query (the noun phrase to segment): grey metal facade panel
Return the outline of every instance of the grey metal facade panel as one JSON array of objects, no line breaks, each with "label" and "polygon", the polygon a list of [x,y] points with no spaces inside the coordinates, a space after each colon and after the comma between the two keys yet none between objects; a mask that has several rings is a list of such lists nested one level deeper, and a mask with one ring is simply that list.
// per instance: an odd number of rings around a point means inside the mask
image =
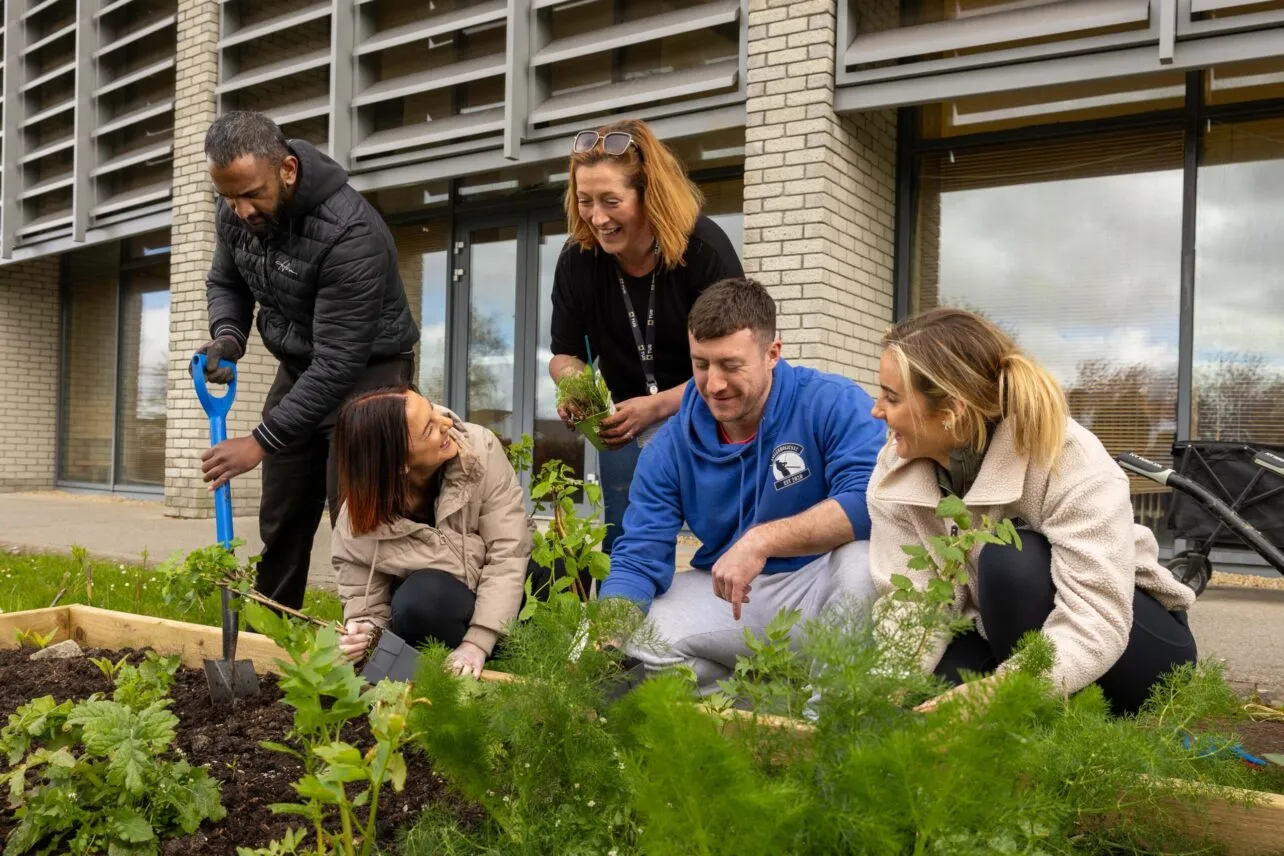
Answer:
[{"label": "grey metal facade panel", "polygon": [[716,1],[631,21],[575,36],[554,41],[542,48],[532,57],[531,66],[537,67],[590,55],[644,42],[734,22],[740,15],[740,0],[716,0]]},{"label": "grey metal facade panel", "polygon": [[355,51],[358,56],[455,32],[464,29],[504,19],[509,15],[507,0],[492,0],[488,2],[433,16],[425,20],[394,27],[370,37],[358,44]]},{"label": "grey metal facade panel", "polygon": [[1149,18],[1149,0],[1074,0],[1035,7],[1015,9],[864,34],[856,34],[845,50],[844,63],[851,65],[898,60],[925,54],[971,49],[1010,42],[1067,35],[1072,33],[1147,22]]},{"label": "grey metal facade panel", "polygon": [[578,116],[584,116],[607,112],[627,107],[710,92],[735,86],[738,82],[740,65],[737,59],[692,69],[649,77],[553,97],[531,111],[530,119],[532,123],[552,122]]},{"label": "grey metal facade panel", "polygon": [[332,3],[328,0],[301,9],[283,14],[252,26],[239,29],[232,33],[221,37],[219,45],[220,49],[228,48],[329,16],[332,11]]},{"label": "grey metal facade panel", "polygon": [[[96,123],[95,103],[91,93],[96,86],[99,51],[99,25],[92,13],[97,0],[76,0],[77,69],[74,90],[74,132],[76,140],[73,151],[72,197],[73,207],[73,239],[82,241],[90,225],[90,213],[95,204],[95,185],[89,173],[95,164],[96,144],[95,139],[90,133]],[[171,16],[170,25],[176,20],[176,16]],[[154,27],[147,34],[158,31]]]},{"label": "grey metal facade panel", "polygon": [[[1156,0],[1150,27],[1146,30],[1031,45],[965,56],[904,62],[894,66],[840,74],[835,96],[835,109],[844,113],[941,102],[960,98],[1081,82],[1118,80],[1164,71],[1201,69],[1224,63],[1284,57],[1284,12],[1273,12],[1265,19],[1252,15],[1259,27],[1240,32],[1225,26],[1213,31],[1200,29],[1217,21],[1190,21],[1191,0]],[[1161,35],[1171,40],[1171,53],[1165,51]],[[1126,101],[1131,95],[1122,92],[1118,97]]]},{"label": "grey metal facade panel", "polygon": [[[426,161],[352,175],[350,182],[355,188],[364,192],[500,170],[514,165],[514,160],[506,156],[500,147],[487,151],[462,152],[454,157]],[[650,123],[656,135],[665,140],[678,140],[720,129],[742,126],[745,121],[745,111],[742,102],[702,111],[657,118]],[[563,134],[550,138],[522,144],[517,164],[531,164],[564,161],[568,155],[568,142]]]},{"label": "grey metal facade panel", "polygon": [[223,94],[300,73],[304,71],[330,65],[330,48],[322,48],[296,57],[292,57],[262,66],[233,76],[218,84],[217,93]]},{"label": "grey metal facade panel", "polygon": [[17,107],[19,84],[22,76],[21,49],[21,28],[18,2],[8,0],[4,5],[3,57],[5,68],[3,75],[3,136],[0,149],[3,166],[0,170],[0,259],[10,259],[16,243],[17,227],[21,220],[18,197],[21,187],[17,142],[20,131],[20,113]]},{"label": "grey metal facade panel", "polygon": [[505,57],[501,54],[496,54],[385,80],[368,87],[353,97],[352,106],[359,107],[407,96],[446,88],[504,74],[506,69]]}]

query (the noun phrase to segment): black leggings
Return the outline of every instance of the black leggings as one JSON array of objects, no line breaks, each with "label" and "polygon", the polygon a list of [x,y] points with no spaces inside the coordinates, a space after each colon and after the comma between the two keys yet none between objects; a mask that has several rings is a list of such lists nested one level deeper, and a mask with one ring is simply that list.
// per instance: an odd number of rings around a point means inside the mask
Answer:
[{"label": "black leggings", "polygon": [[[452,648],[458,647],[470,625],[475,605],[475,594],[462,582],[447,572],[434,569],[411,571],[395,585],[391,605],[390,630],[412,646],[417,647],[429,641],[438,641]],[[531,579],[533,592],[538,600],[547,601],[550,572],[531,559],[526,573]],[[591,585],[592,579],[583,571],[580,582]],[[565,574],[564,568],[559,564],[557,577]]]},{"label": "black leggings", "polygon": [[[961,684],[960,669],[979,673],[990,672],[1010,656],[1019,638],[1027,632],[1041,629],[1054,607],[1055,588],[1051,576],[1051,546],[1042,534],[1021,530],[1022,551],[1010,546],[988,545],[982,549],[978,562],[979,606],[988,641],[973,629],[953,639],[934,673],[953,684]],[[1096,683],[1102,688],[1114,714],[1135,713],[1149,696],[1153,687],[1162,676],[1176,666],[1196,661],[1196,645],[1184,612],[1169,612],[1147,592],[1133,589],[1133,623],[1126,649],[1116,662]]]}]

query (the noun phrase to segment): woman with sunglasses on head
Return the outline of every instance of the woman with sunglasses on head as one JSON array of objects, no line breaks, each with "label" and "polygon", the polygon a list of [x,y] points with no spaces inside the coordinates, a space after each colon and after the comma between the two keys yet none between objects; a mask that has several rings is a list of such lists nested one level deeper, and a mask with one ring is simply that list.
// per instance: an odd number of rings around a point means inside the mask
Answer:
[{"label": "woman with sunglasses on head", "polygon": [[351,660],[364,655],[375,626],[388,628],[412,646],[435,640],[454,649],[446,662],[457,673],[479,675],[499,638],[519,613],[532,546],[523,491],[498,437],[484,427],[464,422],[407,387],[398,387],[362,394],[341,409],[335,432],[341,503],[330,550],[346,625],[339,645]]},{"label": "woman with sunglasses on head", "polygon": [[[1195,595],[1158,562],[1158,547],[1152,531],[1134,522],[1128,479],[1096,436],[1071,418],[1059,382],[1026,355],[1003,330],[977,313],[942,307],[900,322],[884,338],[879,374],[881,392],[872,414],[887,423],[891,439],[880,454],[867,494],[872,527],[869,559],[878,594],[891,598],[898,573],[924,586],[927,572],[911,570],[902,546],[927,544],[930,537],[950,535],[956,527],[934,514],[939,501],[950,494],[961,498],[974,517],[1019,521],[1021,546],[988,544],[968,556],[968,581],[953,592],[956,614],[973,622],[975,627],[951,639],[943,635],[924,654],[921,666],[955,687],[945,694],[985,693],[1006,669],[1018,641],[1026,632],[1041,631],[1055,646],[1049,679],[1066,695],[1097,682],[1115,714],[1136,713],[1159,680],[1174,667],[1196,661],[1197,649],[1186,617]],[[994,673],[965,684],[962,672]],[[921,711],[936,708],[943,696],[920,705]],[[885,630],[894,636],[894,611]]]},{"label": "woman with sunglasses on head", "polygon": [[[696,298],[712,283],[743,275],[742,265],[726,233],[700,211],[704,198],[674,154],[641,121],[628,120],[581,132],[574,136],[565,201],[569,238],[556,266],[552,297],[550,374],[554,380],[580,371],[593,358],[616,402],[617,412],[601,423],[600,435],[609,448],[599,459],[608,532],[602,547],[607,553],[621,530],[631,481],[641,448],[679,407],[684,387],[692,375],[686,318]],[[569,424],[589,414],[573,414],[561,409],[558,414]]]}]

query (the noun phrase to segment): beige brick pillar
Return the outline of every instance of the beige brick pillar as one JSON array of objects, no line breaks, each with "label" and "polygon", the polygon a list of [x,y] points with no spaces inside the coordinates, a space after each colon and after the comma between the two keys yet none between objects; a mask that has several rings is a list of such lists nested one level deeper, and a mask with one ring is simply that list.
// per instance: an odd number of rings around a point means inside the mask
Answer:
[{"label": "beige brick pillar", "polygon": [[43,258],[0,267],[0,402],[4,403],[5,415],[0,421],[0,491],[51,489],[55,482],[60,325],[58,258]]},{"label": "beige brick pillar", "polygon": [[[178,14],[171,270],[170,361],[168,376],[165,497],[169,514],[182,517],[204,517],[212,515],[212,498],[200,476],[200,453],[209,446],[208,422],[195,396],[188,368],[192,352],[209,338],[205,282],[215,246],[213,220],[215,200],[207,172],[203,150],[205,133],[216,115],[216,95],[220,4],[206,0],[180,0]],[[258,423],[262,404],[276,368],[276,361],[266,352],[256,332],[251,334],[247,355],[238,366],[238,394],[228,425],[228,436],[245,435]],[[260,492],[258,469],[234,479],[232,495],[236,515],[256,515]]]},{"label": "beige brick pillar", "polygon": [[779,301],[781,333],[788,359],[848,376],[872,388],[876,379],[879,354],[877,342],[892,319],[896,143],[895,111],[840,117],[833,110],[836,38],[836,3],[849,0],[749,0],[744,209],[746,273],[767,285]]}]

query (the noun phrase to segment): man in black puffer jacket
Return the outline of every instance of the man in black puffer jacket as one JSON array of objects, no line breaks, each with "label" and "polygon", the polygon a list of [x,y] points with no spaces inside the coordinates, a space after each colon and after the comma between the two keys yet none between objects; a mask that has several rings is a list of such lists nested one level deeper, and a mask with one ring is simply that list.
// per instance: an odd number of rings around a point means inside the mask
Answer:
[{"label": "man in black puffer jacket", "polygon": [[258,112],[231,112],[218,117],[206,134],[205,149],[211,178],[221,198],[216,217],[217,245],[207,284],[211,340],[199,350],[207,355],[207,379],[229,383],[231,370],[216,368],[220,359],[236,362],[244,353],[256,302],[261,339],[280,363],[259,423],[250,436],[229,439],[203,454],[203,474],[212,490],[263,462],[260,532],[264,545],[257,578],[257,590],[297,609],[303,602],[313,541],[325,501],[333,524],[338,512],[338,479],[330,442],[339,406],[355,392],[411,382],[418,334],[399,273],[394,239],[380,215],[347,181],[346,171],[306,141],[287,141],[276,124]]}]

